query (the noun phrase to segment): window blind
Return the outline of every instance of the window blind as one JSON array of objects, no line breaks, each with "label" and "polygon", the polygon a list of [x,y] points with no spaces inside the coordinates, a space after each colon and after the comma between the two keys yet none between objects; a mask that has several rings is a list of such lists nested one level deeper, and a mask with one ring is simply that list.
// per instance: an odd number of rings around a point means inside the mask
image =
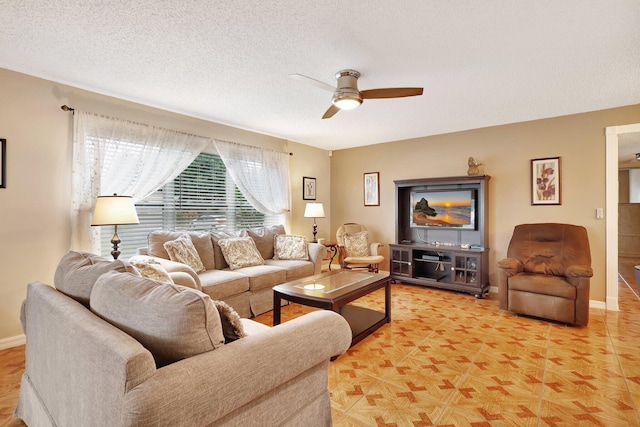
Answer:
[{"label": "window blind", "polygon": [[[147,235],[153,230],[185,231],[213,231],[222,230],[233,231],[244,228],[275,225],[283,222],[283,215],[265,215],[254,209],[237,188],[227,171],[220,157],[216,155],[202,153],[176,178],[146,198],[135,203],[140,223],[136,225],[123,225],[118,228],[118,234],[122,242],[119,247],[122,253],[120,257],[125,260],[136,254],[138,248],[147,247]],[[107,227],[101,229],[101,253],[107,257],[112,249],[111,239],[114,232]]]}]

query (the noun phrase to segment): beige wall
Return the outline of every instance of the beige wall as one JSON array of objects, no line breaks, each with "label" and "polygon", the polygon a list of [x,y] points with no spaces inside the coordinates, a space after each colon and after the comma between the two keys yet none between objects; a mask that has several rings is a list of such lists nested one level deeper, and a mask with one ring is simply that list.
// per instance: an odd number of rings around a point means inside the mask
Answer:
[{"label": "beige wall", "polygon": [[[329,201],[329,159],[325,151],[267,136],[156,109],[0,69],[0,93],[4,96],[0,109],[0,138],[7,138],[7,189],[0,189],[0,337],[0,349],[18,341],[22,332],[19,321],[20,305],[26,294],[27,282],[38,280],[52,285],[55,267],[70,246],[70,203],[71,155],[73,123],[72,114],[61,111],[60,106],[66,104],[74,108],[236,142],[293,152],[291,159],[293,203],[288,232],[310,236],[312,220],[301,219],[304,211],[300,186],[302,175],[316,177],[318,181],[318,201]],[[318,220],[319,230],[328,230],[328,220]]]},{"label": "beige wall", "polygon": [[[346,222],[364,223],[371,231],[375,240],[385,243],[386,262],[384,268],[388,270],[388,243],[395,242],[395,191],[394,180],[466,175],[468,157],[473,156],[482,164],[481,172],[491,176],[489,187],[489,214],[490,284],[497,286],[496,262],[504,257],[514,226],[521,223],[546,222],[563,222],[583,225],[587,228],[590,240],[594,271],[591,300],[605,301],[605,221],[595,219],[595,208],[605,208],[605,127],[640,122],[640,105],[627,107],[569,116],[507,125],[344,150],[334,151],[331,163],[332,200],[331,227],[334,234],[339,225]],[[532,206],[529,183],[531,158],[562,157],[562,206]],[[364,172],[380,172],[380,207],[364,207],[362,182]]]}]

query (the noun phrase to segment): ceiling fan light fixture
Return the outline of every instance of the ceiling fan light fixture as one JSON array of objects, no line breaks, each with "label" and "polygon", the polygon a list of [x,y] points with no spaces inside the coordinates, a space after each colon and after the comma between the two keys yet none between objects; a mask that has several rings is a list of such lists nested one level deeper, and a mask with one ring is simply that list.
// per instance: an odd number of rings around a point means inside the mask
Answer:
[{"label": "ceiling fan light fixture", "polygon": [[358,98],[348,97],[340,97],[342,98],[335,97],[332,102],[338,108],[342,110],[351,110],[356,108],[362,103],[362,99]]}]

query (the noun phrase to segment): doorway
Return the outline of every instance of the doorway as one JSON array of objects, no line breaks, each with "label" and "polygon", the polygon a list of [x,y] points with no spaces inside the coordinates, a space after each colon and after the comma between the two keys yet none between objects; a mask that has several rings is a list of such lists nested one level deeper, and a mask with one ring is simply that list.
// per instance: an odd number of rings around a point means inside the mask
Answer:
[{"label": "doorway", "polygon": [[640,137],[640,123],[628,125],[607,127],[606,132],[606,225],[606,309],[617,311],[620,309],[619,302],[619,278],[618,274],[619,270],[618,247],[618,194],[619,146],[621,138],[634,137],[636,133]]}]

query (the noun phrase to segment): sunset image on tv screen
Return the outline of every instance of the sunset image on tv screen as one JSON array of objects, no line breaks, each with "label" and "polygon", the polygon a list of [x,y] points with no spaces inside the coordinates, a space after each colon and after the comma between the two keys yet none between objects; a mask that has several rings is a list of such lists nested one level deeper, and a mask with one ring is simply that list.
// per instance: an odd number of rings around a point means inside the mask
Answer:
[{"label": "sunset image on tv screen", "polygon": [[472,207],[473,199],[471,191],[426,191],[412,193],[412,209],[413,223],[418,226],[462,226],[472,224]]}]

